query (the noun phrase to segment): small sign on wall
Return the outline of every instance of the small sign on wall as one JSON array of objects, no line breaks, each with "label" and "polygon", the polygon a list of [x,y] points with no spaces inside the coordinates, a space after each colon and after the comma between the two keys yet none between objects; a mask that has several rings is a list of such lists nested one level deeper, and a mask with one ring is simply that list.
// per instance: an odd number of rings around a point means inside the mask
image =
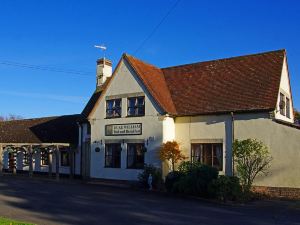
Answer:
[{"label": "small sign on wall", "polygon": [[129,135],[141,135],[142,133],[142,123],[130,123],[128,124],[114,124],[106,125],[105,128],[105,135],[108,136],[112,136]]}]

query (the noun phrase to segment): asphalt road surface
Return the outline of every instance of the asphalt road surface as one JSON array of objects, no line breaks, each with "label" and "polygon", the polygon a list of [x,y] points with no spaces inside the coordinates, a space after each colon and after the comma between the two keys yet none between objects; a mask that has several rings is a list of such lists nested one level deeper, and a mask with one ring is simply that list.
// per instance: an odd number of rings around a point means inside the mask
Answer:
[{"label": "asphalt road surface", "polygon": [[57,182],[44,179],[35,179],[5,176],[0,176],[0,215],[14,219],[45,225],[58,224],[83,224],[90,225],[94,224],[105,225],[119,224],[138,225],[152,224],[171,225],[191,225],[195,224],[216,225],[224,224],[233,225],[300,225],[300,201],[259,201],[244,205],[238,205],[232,206],[210,203],[198,200],[174,197],[139,191],[122,188],[91,184],[85,184],[78,181],[61,181]]}]

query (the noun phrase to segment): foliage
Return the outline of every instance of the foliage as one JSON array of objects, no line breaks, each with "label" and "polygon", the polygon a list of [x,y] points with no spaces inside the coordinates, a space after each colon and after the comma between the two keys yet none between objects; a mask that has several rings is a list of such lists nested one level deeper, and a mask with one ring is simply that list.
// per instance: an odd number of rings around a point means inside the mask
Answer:
[{"label": "foliage", "polygon": [[244,192],[249,193],[254,180],[258,175],[266,175],[268,171],[272,158],[267,147],[261,142],[254,139],[247,139],[245,140],[235,140],[233,146],[233,150],[235,166],[236,171],[239,178]]},{"label": "foliage", "polygon": [[294,109],[294,116],[295,122],[296,124],[300,124],[300,111],[299,111],[296,109]]},{"label": "foliage", "polygon": [[11,114],[9,116],[3,117],[5,116],[0,116],[0,121],[6,121],[17,120],[24,119],[20,116]]},{"label": "foliage", "polygon": [[218,179],[213,180],[209,186],[209,189],[210,195],[215,197],[222,201],[226,202],[228,200],[235,201],[241,199],[242,195],[242,189],[238,178],[236,177],[226,176],[222,175],[217,178]]},{"label": "foliage", "polygon": [[34,224],[22,222],[8,219],[3,217],[0,217],[0,225],[9,225],[7,224],[12,225],[34,225]]},{"label": "foliage", "polygon": [[179,144],[175,141],[168,141],[161,146],[159,153],[159,158],[163,161],[165,161],[166,160],[171,162],[172,166],[172,171],[176,170],[175,169],[175,164],[180,161],[185,159],[186,158],[181,152]]},{"label": "foliage", "polygon": [[178,181],[174,183],[172,191],[186,194],[200,196],[205,197],[209,197],[208,187],[211,182],[218,177],[218,173],[217,169],[210,166],[204,165],[202,165],[198,163],[189,163],[190,165],[189,167],[187,163],[182,163],[180,166],[181,170],[180,172],[182,175]]},{"label": "foliage", "polygon": [[160,169],[150,164],[146,165],[145,164],[143,172],[138,175],[138,179],[140,184],[141,184],[143,188],[147,188],[149,187],[148,183],[148,179],[150,174],[152,175],[152,185],[154,189],[158,189],[161,188],[162,184],[162,174]]},{"label": "foliage", "polygon": [[171,172],[166,176],[165,183],[165,187],[168,192],[172,192],[173,191],[173,187],[176,182],[178,182],[183,175],[184,174],[178,171],[173,171]]},{"label": "foliage", "polygon": [[201,167],[202,164],[199,162],[192,162],[188,161],[184,161],[182,162],[181,162],[178,168],[178,171],[184,174],[190,173],[188,172],[191,171],[200,167]]}]

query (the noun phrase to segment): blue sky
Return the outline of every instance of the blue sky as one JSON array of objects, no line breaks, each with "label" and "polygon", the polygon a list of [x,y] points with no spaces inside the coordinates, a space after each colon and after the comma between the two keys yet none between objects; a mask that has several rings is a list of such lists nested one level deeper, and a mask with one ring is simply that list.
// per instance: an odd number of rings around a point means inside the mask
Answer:
[{"label": "blue sky", "polygon": [[[26,118],[55,115],[80,113],[95,88],[95,60],[103,55],[92,45],[104,43],[108,48],[106,55],[116,65],[123,52],[127,52],[160,67],[175,65],[279,49],[287,49],[292,88],[295,108],[300,109],[300,45],[299,41],[300,33],[300,1],[294,0],[281,1],[277,0],[227,1],[215,1],[181,0],[152,36],[137,53],[135,51],[174,4],[176,0],[128,1],[112,1],[26,0],[1,0],[0,8],[0,115],[16,114]],[[53,71],[37,70],[15,66],[18,63],[41,66],[46,67]],[[68,73],[53,72],[54,69],[72,72]]]}]

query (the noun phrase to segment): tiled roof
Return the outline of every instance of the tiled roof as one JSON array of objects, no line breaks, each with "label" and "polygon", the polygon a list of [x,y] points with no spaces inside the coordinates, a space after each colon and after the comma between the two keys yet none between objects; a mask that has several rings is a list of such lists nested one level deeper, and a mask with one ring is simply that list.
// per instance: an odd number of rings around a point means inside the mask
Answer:
[{"label": "tiled roof", "polygon": [[32,119],[17,120],[11,121],[4,121],[0,122],[0,143],[67,143],[77,145],[78,141],[78,127],[77,122],[83,119],[82,115],[70,115],[54,117],[48,117]]},{"label": "tiled roof", "polygon": [[176,112],[175,109],[165,78],[163,73],[162,70],[152,65],[146,63],[133,57],[126,54],[125,53],[125,57],[135,71],[140,77],[143,83],[156,101],[162,108],[166,113],[170,113],[174,114]]},{"label": "tiled roof", "polygon": [[[123,56],[130,64],[152,96],[165,112],[175,116],[208,114],[234,112],[261,111],[270,111],[276,109],[277,98],[282,70],[285,54],[285,50],[280,50],[263,53],[196,63],[165,68],[159,68],[128,55],[124,54]],[[91,109],[93,108],[101,93],[94,93],[87,107]],[[89,112],[92,110],[83,110]]]},{"label": "tiled roof", "polygon": [[111,78],[109,77],[101,87],[98,87],[92,95],[82,112],[81,114],[87,118],[89,114],[90,114],[94,107],[101,95],[103,91],[107,85]]}]

